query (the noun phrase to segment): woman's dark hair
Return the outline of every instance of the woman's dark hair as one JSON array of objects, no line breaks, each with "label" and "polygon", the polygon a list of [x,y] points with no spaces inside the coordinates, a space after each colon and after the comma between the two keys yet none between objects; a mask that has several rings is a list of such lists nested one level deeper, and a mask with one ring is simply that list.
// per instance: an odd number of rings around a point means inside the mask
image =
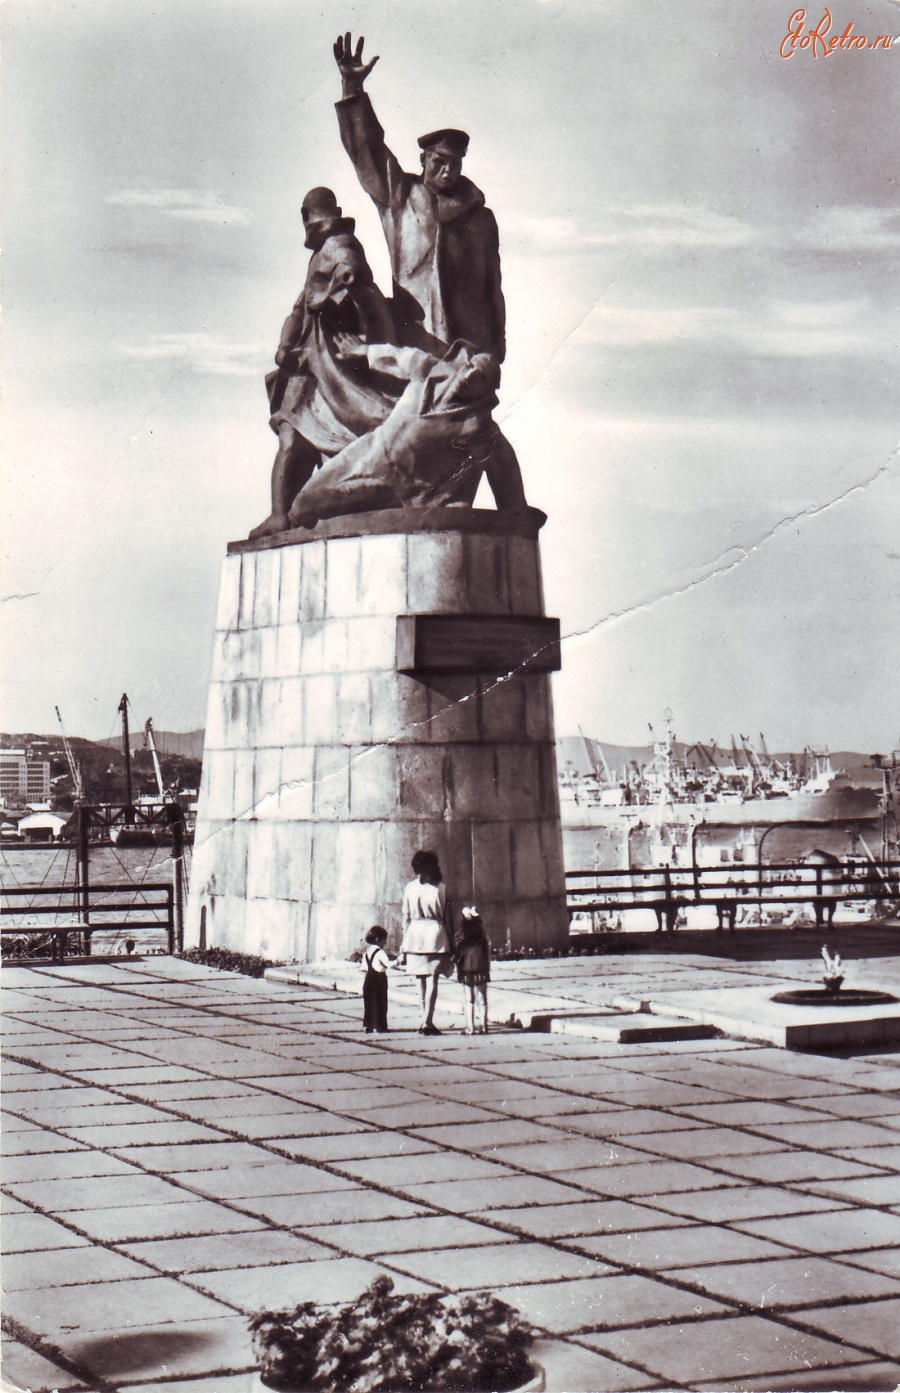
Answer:
[{"label": "woman's dark hair", "polygon": [[371,944],[383,944],[387,942],[388,933],[382,926],[376,925],[369,929],[365,936],[366,943]]},{"label": "woman's dark hair", "polygon": [[419,850],[414,855],[412,859],[412,868],[415,874],[420,874],[424,871],[434,868],[439,868],[439,862],[437,854],[433,851],[427,850]]}]

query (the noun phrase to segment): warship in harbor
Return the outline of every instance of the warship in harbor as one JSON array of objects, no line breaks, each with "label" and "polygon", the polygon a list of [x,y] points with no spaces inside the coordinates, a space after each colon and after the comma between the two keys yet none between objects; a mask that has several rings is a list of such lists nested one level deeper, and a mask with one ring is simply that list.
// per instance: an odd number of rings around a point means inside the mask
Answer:
[{"label": "warship in harbor", "polygon": [[842,853],[877,855],[881,848],[882,797],[878,785],[854,782],[846,773],[834,769],[829,753],[808,748],[801,757],[769,755],[762,735],[757,748],[743,735],[725,752],[714,743],[678,747],[670,710],[666,712],[663,734],[653,732],[652,757],[644,763],[631,759],[620,769],[611,768],[600,742],[581,736],[582,759],[560,759],[560,803],[567,869],[620,869],[758,862],[765,848],[767,861],[799,858],[815,847]]}]

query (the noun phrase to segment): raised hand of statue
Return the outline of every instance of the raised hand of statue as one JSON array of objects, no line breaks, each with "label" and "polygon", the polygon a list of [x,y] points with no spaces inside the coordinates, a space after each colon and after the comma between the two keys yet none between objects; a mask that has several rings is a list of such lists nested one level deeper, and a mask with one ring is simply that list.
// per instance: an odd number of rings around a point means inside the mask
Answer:
[{"label": "raised hand of statue", "polygon": [[377,55],[367,64],[363,59],[364,36],[359,36],[354,54],[351,34],[348,30],[345,35],[338,37],[334,45],[334,54],[342,79],[342,95],[344,99],[361,95],[364,89],[365,80],[379,59]]},{"label": "raised hand of statue", "polygon": [[362,337],[339,331],[334,334],[335,356],[342,361],[364,358],[366,354],[366,345]]}]

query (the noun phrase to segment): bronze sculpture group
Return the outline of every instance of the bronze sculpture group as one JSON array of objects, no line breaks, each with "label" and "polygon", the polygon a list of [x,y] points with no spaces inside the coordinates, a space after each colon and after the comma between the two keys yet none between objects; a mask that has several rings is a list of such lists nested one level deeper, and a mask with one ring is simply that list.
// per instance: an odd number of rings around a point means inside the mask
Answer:
[{"label": "bronze sculpture group", "polygon": [[363,38],[353,47],[349,32],[333,46],[343,85],[337,109],[341,137],[362,185],[377,207],[389,251],[394,288],[388,301],[376,285],[363,248],[329,188],[317,187],[305,196],[301,211],[310,259],[304,288],[285,322],[275,359],[277,367],[267,378],[271,425],[280,440],[272,473],[272,512],[249,536],[258,538],[300,526],[313,527],[322,518],[379,509],[471,504],[485,474],[499,510],[518,512],[527,508],[516,453],[491,419],[506,345],[497,224],[477,187],[460,172],[469,136],[445,127],[419,138],[421,174],[405,173],[388,147],[363,83],[378,59],[363,62]]}]

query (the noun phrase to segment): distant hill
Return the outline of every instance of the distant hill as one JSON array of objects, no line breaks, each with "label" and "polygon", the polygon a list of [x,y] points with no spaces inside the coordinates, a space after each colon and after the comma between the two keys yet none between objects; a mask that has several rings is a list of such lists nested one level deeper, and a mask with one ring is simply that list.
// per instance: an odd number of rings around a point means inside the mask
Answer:
[{"label": "distant hill", "polygon": [[[100,741],[90,741],[72,734],[68,739],[73,755],[80,768],[88,799],[97,802],[118,802],[124,798],[124,762],[119,735]],[[199,784],[204,732],[200,730],[186,733],[154,732],[165,785],[175,784],[182,788],[195,788]],[[51,778],[55,799],[64,804],[70,801],[73,791],[61,733],[48,735],[33,733],[0,734],[0,747],[24,747],[32,743],[42,743],[51,762]],[[150,751],[144,747],[143,731],[139,728],[131,734],[133,793],[155,795],[157,787]]]},{"label": "distant hill", "polygon": [[[198,760],[202,759],[205,731],[201,729],[188,732],[173,732],[157,730],[154,726],[154,739],[158,752]],[[121,748],[121,736],[117,735],[96,743],[106,746]],[[143,732],[139,729],[132,732],[132,748],[143,747]]]}]

